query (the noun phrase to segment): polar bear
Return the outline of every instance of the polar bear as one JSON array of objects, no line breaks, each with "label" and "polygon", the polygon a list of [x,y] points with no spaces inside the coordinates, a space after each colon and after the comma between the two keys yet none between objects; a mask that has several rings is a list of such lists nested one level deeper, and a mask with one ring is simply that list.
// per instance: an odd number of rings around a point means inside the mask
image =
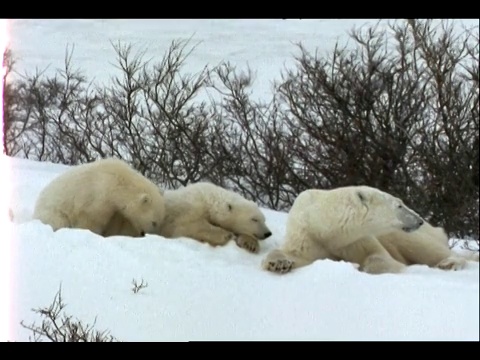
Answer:
[{"label": "polar bear", "polygon": [[415,212],[404,204],[402,200],[378,189],[366,186],[348,186],[329,190],[310,189],[299,194],[288,215],[285,240],[281,248],[271,251],[262,261],[262,269],[278,273],[285,273],[297,268],[308,265],[320,259],[342,260],[358,264],[361,271],[373,274],[402,272],[408,264],[424,264],[445,269],[459,269],[465,266],[466,259],[454,253],[448,248],[446,232],[427,223]]},{"label": "polar bear", "polygon": [[208,182],[198,182],[173,190],[166,190],[164,194],[166,210],[166,214],[160,234],[167,238],[187,237],[216,246],[225,245],[229,240],[234,240],[238,246],[250,252],[255,253],[259,251],[259,240],[263,240],[273,235],[266,224],[265,216],[255,202],[248,200],[239,194]]},{"label": "polar bear", "polygon": [[[392,258],[404,265],[401,269],[403,270],[405,265],[411,265],[420,264],[435,268],[447,270],[458,270],[463,269],[466,265],[468,260],[479,262],[478,252],[469,252],[465,254],[460,254],[453,251],[449,248],[447,232],[441,227],[437,227],[425,222],[418,230],[408,233],[401,231],[394,231],[388,234],[377,236],[376,238],[380,244],[388,253]],[[374,268],[379,264],[383,263],[387,260],[374,261],[370,257],[364,264],[365,271],[375,273],[380,272]]]},{"label": "polar bear", "polygon": [[[36,202],[33,217],[52,227],[54,231],[61,228],[76,228],[87,229],[101,236],[126,235],[138,237],[143,236],[147,233],[157,233],[165,216],[165,204],[162,190],[122,160],[113,158],[108,158],[72,167],[49,183],[40,193]],[[119,217],[129,222],[130,228],[128,234],[123,233],[117,223]]]}]

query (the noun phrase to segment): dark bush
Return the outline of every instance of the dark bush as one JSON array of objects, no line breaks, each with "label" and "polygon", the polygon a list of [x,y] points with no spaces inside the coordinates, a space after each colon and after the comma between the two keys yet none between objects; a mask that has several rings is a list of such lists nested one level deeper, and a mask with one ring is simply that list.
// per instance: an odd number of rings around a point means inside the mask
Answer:
[{"label": "dark bush", "polygon": [[308,181],[307,187],[327,188],[355,184],[374,186],[403,198],[434,223],[444,225],[451,235],[478,237],[478,27],[476,37],[467,31],[458,36],[446,22],[434,28],[431,22],[410,21],[391,25],[387,42],[384,31],[373,28],[363,31],[353,31],[351,35],[357,45],[354,50],[336,47],[329,57],[313,56],[301,47],[296,70],[287,72],[278,91],[278,96],[288,115],[285,119],[288,129],[294,129],[300,134],[291,149],[293,161],[297,164],[296,173]]},{"label": "dark bush", "polygon": [[[375,186],[400,197],[435,224],[444,226],[451,236],[479,238],[479,66],[478,28],[458,31],[448,22],[407,20],[391,23],[386,30],[377,26],[351,31],[354,47],[337,46],[325,55],[311,54],[299,44],[295,68],[282,74],[269,101],[253,100],[249,94],[253,79],[251,71],[241,72],[227,62],[212,68],[206,67],[197,74],[184,74],[183,66],[193,47],[189,48],[188,41],[174,42],[160,61],[144,60],[144,52],[135,52],[130,45],[114,44],[119,72],[108,87],[94,86],[71,64],[72,51],[67,51],[65,69],[51,77],[39,72],[5,84],[5,147],[8,155],[75,165],[110,155],[125,159],[146,176],[166,187],[173,188],[201,180],[208,180],[234,190],[266,207],[287,211],[298,193],[308,188],[328,188],[356,184]],[[5,61],[12,58],[8,52]]]},{"label": "dark bush", "polygon": [[53,302],[47,307],[34,309],[33,311],[41,316],[42,320],[40,326],[35,323],[26,325],[22,320],[21,326],[31,332],[30,341],[37,342],[41,342],[45,340],[52,342],[117,342],[118,340],[111,335],[109,331],[100,331],[95,329],[95,322],[92,324],[87,324],[65,313],[65,309],[66,305],[63,301],[61,287],[54,298]]}]

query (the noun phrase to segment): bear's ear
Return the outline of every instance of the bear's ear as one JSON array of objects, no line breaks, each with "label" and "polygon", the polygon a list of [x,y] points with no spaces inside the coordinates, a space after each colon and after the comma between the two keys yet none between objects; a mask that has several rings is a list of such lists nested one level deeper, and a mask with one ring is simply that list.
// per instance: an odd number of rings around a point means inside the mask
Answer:
[{"label": "bear's ear", "polygon": [[362,204],[366,205],[367,203],[367,198],[363,192],[361,191],[357,191],[356,194],[357,198],[358,197]]},{"label": "bear's ear", "polygon": [[231,204],[227,204],[228,210],[231,211],[232,209],[232,205]]},{"label": "bear's ear", "polygon": [[150,200],[150,198],[148,194],[144,193],[140,195],[140,202],[141,204],[145,204],[149,202]]}]

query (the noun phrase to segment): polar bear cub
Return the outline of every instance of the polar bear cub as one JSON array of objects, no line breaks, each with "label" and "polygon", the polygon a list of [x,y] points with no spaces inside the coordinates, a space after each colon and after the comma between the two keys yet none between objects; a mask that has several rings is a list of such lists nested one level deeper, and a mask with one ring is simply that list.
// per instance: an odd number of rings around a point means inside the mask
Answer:
[{"label": "polar bear cub", "polygon": [[259,250],[259,242],[273,235],[266,224],[266,218],[256,203],[245,198],[239,194],[209,182],[200,182],[190,184],[182,188],[171,190],[166,190],[164,194],[166,207],[166,216],[159,235],[169,238],[187,237],[216,246],[221,246],[233,239],[239,247],[256,254]]},{"label": "polar bear cub", "polygon": [[158,232],[165,216],[165,205],[162,191],[156,185],[120,159],[109,158],[75,166],[60,175],[52,181],[42,190],[37,199],[33,217],[51,226],[55,230],[62,228],[78,228],[87,229],[101,236],[125,235],[116,219],[121,218],[129,223],[129,235],[136,237]]}]

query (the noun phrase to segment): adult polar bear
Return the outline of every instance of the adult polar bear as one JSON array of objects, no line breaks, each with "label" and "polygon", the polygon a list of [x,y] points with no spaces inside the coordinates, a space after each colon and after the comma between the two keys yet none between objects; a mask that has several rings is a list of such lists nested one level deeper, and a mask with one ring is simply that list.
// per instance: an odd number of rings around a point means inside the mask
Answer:
[{"label": "adult polar bear", "polygon": [[448,246],[448,239],[442,228],[436,228],[423,221],[419,215],[405,205],[402,200],[378,189],[366,186],[350,186],[329,190],[310,189],[303,192],[296,199],[288,215],[285,241],[282,248],[271,251],[262,262],[263,269],[279,273],[285,273],[295,268],[306,266],[319,259],[341,260],[359,264],[359,270],[372,274],[391,273],[398,273],[404,270],[406,265],[421,264],[444,269],[459,269],[464,267],[466,262],[465,258],[452,252]]},{"label": "adult polar bear", "polygon": [[255,202],[248,200],[239,194],[208,182],[198,182],[173,190],[166,190],[164,194],[166,207],[166,216],[160,234],[165,237],[170,238],[187,237],[216,246],[221,246],[233,239],[239,247],[255,254],[259,249],[259,240],[263,240],[273,235],[266,224],[265,216]]},{"label": "adult polar bear", "polygon": [[[33,217],[51,226],[55,230],[62,228],[78,228],[87,229],[99,235],[105,236],[122,235],[139,236],[157,232],[162,223],[165,216],[165,206],[162,191],[152,182],[129,166],[125,161],[113,158],[108,158],[72,167],[49,183],[41,192],[36,202]],[[129,223],[128,235],[115,223],[119,216]]]}]

